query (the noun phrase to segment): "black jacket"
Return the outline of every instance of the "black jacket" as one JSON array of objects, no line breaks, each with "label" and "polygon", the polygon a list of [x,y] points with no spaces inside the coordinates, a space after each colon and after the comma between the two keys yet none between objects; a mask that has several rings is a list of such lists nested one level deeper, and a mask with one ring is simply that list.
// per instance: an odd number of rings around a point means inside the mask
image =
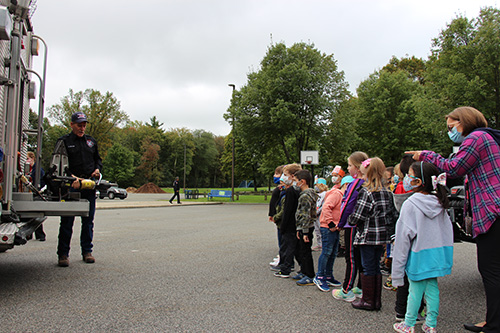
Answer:
[{"label": "black jacket", "polygon": [[79,137],[72,132],[71,133],[63,136],[59,139],[64,142],[68,155],[70,173],[78,177],[85,178],[90,178],[91,174],[97,169],[102,170],[102,160],[98,151],[97,141],[89,135],[84,135],[83,137]]},{"label": "black jacket", "polygon": [[273,189],[269,205],[269,211],[268,216],[272,217],[272,216],[276,215],[276,206],[278,205],[280,198],[281,190],[279,186],[278,186]]},{"label": "black jacket", "polygon": [[296,217],[295,217],[298,204],[298,199],[300,194],[300,190],[296,190],[292,185],[286,191],[285,197],[283,217],[280,227],[282,233],[296,233]]}]

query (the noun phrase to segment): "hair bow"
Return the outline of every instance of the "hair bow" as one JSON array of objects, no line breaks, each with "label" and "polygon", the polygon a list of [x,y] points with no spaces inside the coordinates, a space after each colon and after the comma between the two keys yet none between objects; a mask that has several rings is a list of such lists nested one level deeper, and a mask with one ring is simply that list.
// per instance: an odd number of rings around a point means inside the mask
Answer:
[{"label": "hair bow", "polygon": [[365,160],[360,164],[365,168],[368,168],[369,167],[371,162],[371,158],[369,158]]},{"label": "hair bow", "polygon": [[432,183],[434,191],[436,189],[438,184],[443,185],[441,186],[446,186],[446,173],[441,173],[440,175],[436,176],[431,176]]}]

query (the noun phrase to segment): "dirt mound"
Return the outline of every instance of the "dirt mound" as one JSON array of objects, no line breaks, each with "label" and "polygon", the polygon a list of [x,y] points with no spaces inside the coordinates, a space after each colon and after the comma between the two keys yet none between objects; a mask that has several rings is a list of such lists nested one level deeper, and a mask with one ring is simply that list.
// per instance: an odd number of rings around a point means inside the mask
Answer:
[{"label": "dirt mound", "polygon": [[135,193],[137,192],[137,188],[133,187],[129,187],[125,190],[129,193]]},{"label": "dirt mound", "polygon": [[140,187],[139,187],[135,193],[167,193],[164,191],[159,187],[153,183],[148,183],[144,185]]}]

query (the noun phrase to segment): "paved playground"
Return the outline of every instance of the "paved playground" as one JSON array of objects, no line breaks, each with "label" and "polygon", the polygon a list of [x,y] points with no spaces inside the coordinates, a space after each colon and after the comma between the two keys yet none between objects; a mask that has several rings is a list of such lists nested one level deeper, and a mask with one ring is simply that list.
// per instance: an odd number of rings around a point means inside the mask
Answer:
[{"label": "paved playground", "polygon": [[[299,287],[290,279],[275,278],[267,265],[277,251],[275,227],[267,221],[267,206],[230,204],[204,205],[171,205],[167,202],[163,207],[130,208],[98,209],[95,222],[95,264],[86,264],[81,261],[78,237],[73,237],[70,268],[57,267],[56,252],[58,219],[52,216],[44,224],[47,235],[47,242],[33,241],[0,254],[0,288],[2,332],[165,332],[191,331],[214,332],[269,332],[278,331],[303,332],[392,332],[395,292],[383,290],[383,309],[378,312],[366,312],[352,309],[350,304],[334,300],[330,293],[322,293],[314,286]],[[465,243],[456,244],[453,274],[440,280],[441,306],[438,327],[439,332],[462,332],[462,323],[481,321],[485,313],[484,294],[476,266],[474,245]],[[154,202],[161,197],[147,195],[136,195],[115,203]],[[336,278],[341,279],[344,273],[344,259],[339,257],[335,264]],[[79,236],[79,223],[75,223],[75,235]]]}]

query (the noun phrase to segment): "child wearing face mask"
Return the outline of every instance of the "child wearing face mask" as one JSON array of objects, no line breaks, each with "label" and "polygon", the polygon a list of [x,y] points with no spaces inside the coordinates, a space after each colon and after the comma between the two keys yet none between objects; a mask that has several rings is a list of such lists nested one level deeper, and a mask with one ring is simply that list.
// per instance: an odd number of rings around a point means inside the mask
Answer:
[{"label": "child wearing face mask", "polygon": [[[298,164],[288,164],[283,169],[283,174],[281,177],[281,181],[286,185],[285,198],[283,208],[283,212],[280,226],[281,238],[279,271],[274,273],[275,277],[289,278],[293,267],[294,267],[294,259],[296,252],[297,244],[298,240],[296,236],[296,220],[295,215],[297,208],[300,191],[293,183],[293,176],[297,171],[302,170],[301,166]],[[297,257],[298,260],[300,265],[300,257]]]},{"label": "child wearing face mask", "polygon": [[366,153],[357,151],[351,154],[348,159],[348,171],[353,180],[347,187],[343,195],[341,206],[340,219],[338,227],[344,229],[344,240],[346,268],[344,281],[341,289],[332,290],[332,296],[336,299],[348,302],[354,301],[356,297],[361,297],[362,293],[362,286],[359,277],[357,287],[353,287],[358,273],[361,274],[361,262],[359,250],[354,245],[354,239],[356,232],[356,227],[347,224],[348,217],[353,213],[356,204],[359,190],[360,190],[364,181],[360,170],[361,164],[364,160],[369,159]]},{"label": "child wearing face mask", "polygon": [[300,188],[300,195],[298,201],[296,213],[296,234],[298,241],[297,252],[300,259],[299,263],[301,267],[301,273],[305,276],[295,283],[300,286],[314,285],[313,280],[315,276],[314,266],[311,249],[313,238],[314,222],[317,217],[316,205],[317,195],[314,189],[309,188],[309,184],[312,179],[311,173],[307,170],[300,170],[295,173],[293,178],[298,188]]},{"label": "child wearing face mask", "polygon": [[325,199],[325,196],[328,190],[326,179],[322,178],[317,178],[314,185],[314,189],[318,195],[318,198],[316,203],[317,217],[314,224],[315,244],[316,244],[312,249],[312,251],[321,251],[322,247],[322,237],[320,227],[320,217],[322,209],[323,204]]},{"label": "child wearing face mask", "polygon": [[[280,179],[282,174],[283,168],[282,164],[275,169],[273,177],[273,181],[276,186],[273,190],[271,196],[269,207],[268,218],[269,216],[269,221],[275,223],[277,228],[278,250],[281,243],[281,235],[279,227],[279,221],[274,220],[274,217],[277,213],[277,208],[280,204],[280,199],[284,193],[284,186],[280,184]],[[279,253],[270,263],[270,265],[276,267],[279,263]]]},{"label": "child wearing face mask", "polygon": [[384,176],[385,166],[382,160],[378,157],[374,157],[363,161],[360,169],[363,174],[365,181],[362,188],[359,192],[356,206],[353,213],[349,216],[348,223],[356,226],[356,233],[354,244],[359,246],[363,271],[361,276],[363,289],[363,297],[353,302],[352,306],[357,309],[368,310],[380,310],[381,304],[382,276],[380,270],[380,261],[384,246],[388,243],[393,231],[398,215],[394,204],[393,193],[385,187]]},{"label": "child wearing face mask", "polygon": [[333,271],[334,262],[337,255],[339,240],[339,229],[337,228],[340,218],[340,210],[343,193],[339,189],[333,188],[326,193],[320,217],[320,230],[323,242],[322,252],[318,260],[318,267],[317,274],[313,281],[321,291],[328,292],[331,286],[339,287],[342,284],[334,278]]},{"label": "child wearing face mask", "polygon": [[333,184],[333,188],[340,189],[341,185],[342,178],[345,176],[345,172],[341,169],[341,166],[337,165],[336,165],[332,172],[332,177],[331,179]]},{"label": "child wearing face mask", "polygon": [[424,295],[427,303],[427,317],[421,329],[425,332],[436,332],[436,328],[439,305],[439,292],[437,278],[443,276],[451,274],[453,262],[453,233],[452,224],[446,210],[448,203],[445,174],[439,174],[437,167],[432,164],[424,162],[416,162],[411,165],[409,172],[404,180],[405,189],[413,191],[414,195],[404,202],[401,209],[401,214],[396,225],[396,234],[392,273],[394,286],[403,286],[405,274],[410,283],[407,308],[404,321],[393,325],[395,332],[413,332],[422,299]]}]

